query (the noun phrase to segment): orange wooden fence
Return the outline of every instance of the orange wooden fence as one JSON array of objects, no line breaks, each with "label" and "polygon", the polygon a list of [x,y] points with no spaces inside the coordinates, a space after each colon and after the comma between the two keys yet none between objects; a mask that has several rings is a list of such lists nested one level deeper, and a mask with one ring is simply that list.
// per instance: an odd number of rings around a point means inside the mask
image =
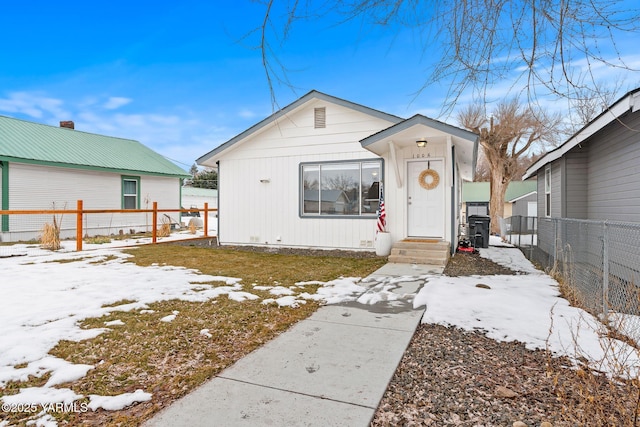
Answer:
[{"label": "orange wooden fence", "polygon": [[204,209],[191,208],[187,209],[158,209],[157,202],[153,202],[153,209],[84,209],[83,200],[78,200],[76,209],[70,210],[66,209],[30,210],[0,210],[0,216],[11,215],[18,215],[65,214],[76,215],[76,250],[81,252],[83,243],[83,219],[84,215],[95,214],[117,214],[152,213],[152,243],[157,243],[158,214],[170,212],[175,213],[200,212],[204,213],[203,224],[204,237],[208,237],[209,227],[208,229],[209,222],[208,213],[217,212],[217,208],[210,209],[208,203],[204,203]]}]

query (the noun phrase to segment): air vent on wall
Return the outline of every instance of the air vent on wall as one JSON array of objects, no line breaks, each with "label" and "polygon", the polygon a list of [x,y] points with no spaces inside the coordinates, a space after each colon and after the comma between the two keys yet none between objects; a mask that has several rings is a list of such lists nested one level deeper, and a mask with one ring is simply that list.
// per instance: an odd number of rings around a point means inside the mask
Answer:
[{"label": "air vent on wall", "polygon": [[326,126],[326,107],[319,107],[314,109],[314,128],[325,128]]}]

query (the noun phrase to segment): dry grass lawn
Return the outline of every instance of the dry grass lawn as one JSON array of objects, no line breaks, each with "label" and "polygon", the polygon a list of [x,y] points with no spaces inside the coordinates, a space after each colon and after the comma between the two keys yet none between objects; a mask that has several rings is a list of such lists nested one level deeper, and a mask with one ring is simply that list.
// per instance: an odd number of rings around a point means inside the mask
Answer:
[{"label": "dry grass lawn", "polygon": [[[115,327],[93,339],[80,342],[62,341],[50,353],[74,363],[95,365],[84,378],[73,383],[60,386],[70,388],[79,394],[115,395],[140,389],[154,394],[151,401],[137,404],[120,411],[90,411],[83,413],[53,413],[60,425],[131,426],[138,426],[160,409],[191,390],[302,319],[306,318],[318,308],[318,303],[310,301],[297,308],[261,304],[260,300],[239,302],[221,296],[214,300],[196,303],[175,300],[155,303],[149,307],[154,313],[142,314],[138,311],[126,312],[117,311],[108,316],[86,320],[81,327],[102,328],[105,322],[120,319],[125,325]],[[383,258],[354,258],[273,254],[258,252],[165,245],[149,245],[128,251],[135,256],[130,260],[141,266],[154,264],[180,266],[197,269],[206,274],[243,278],[244,290],[265,298],[274,297],[266,292],[254,290],[252,284],[290,286],[297,282],[314,280],[327,281],[343,276],[364,277],[386,263]],[[0,390],[0,394],[14,394],[22,387],[43,385],[48,378],[34,378],[26,383],[13,383]],[[9,421],[22,426],[28,419],[25,414],[15,414]],[[170,323],[159,322],[160,318],[179,310],[179,315]],[[200,334],[201,329],[208,329],[211,337]],[[304,291],[313,292],[314,288],[306,285]]]}]

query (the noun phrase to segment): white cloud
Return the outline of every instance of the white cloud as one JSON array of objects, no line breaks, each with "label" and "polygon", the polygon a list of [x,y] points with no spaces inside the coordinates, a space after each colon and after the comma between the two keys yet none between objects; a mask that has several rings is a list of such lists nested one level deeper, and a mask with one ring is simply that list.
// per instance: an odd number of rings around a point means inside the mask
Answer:
[{"label": "white cloud", "polygon": [[36,93],[22,92],[13,92],[8,94],[8,98],[0,98],[0,112],[14,113],[24,115],[35,118],[42,118],[48,115],[52,115],[61,119],[70,117],[70,113],[63,108],[63,100],[40,95]]},{"label": "white cloud", "polygon": [[102,106],[106,109],[110,110],[117,109],[132,102],[132,99],[123,97],[109,97],[108,101]]},{"label": "white cloud", "polygon": [[250,110],[245,108],[246,109],[243,109],[238,112],[238,116],[244,119],[250,119],[255,117],[256,115],[256,113]]}]

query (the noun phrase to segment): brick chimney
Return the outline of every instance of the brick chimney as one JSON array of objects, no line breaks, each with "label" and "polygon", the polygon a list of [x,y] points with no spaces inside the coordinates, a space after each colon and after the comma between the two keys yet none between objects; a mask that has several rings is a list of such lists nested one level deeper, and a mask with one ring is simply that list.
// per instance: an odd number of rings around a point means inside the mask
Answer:
[{"label": "brick chimney", "polygon": [[75,129],[75,126],[73,121],[60,121],[60,127],[62,128]]}]

